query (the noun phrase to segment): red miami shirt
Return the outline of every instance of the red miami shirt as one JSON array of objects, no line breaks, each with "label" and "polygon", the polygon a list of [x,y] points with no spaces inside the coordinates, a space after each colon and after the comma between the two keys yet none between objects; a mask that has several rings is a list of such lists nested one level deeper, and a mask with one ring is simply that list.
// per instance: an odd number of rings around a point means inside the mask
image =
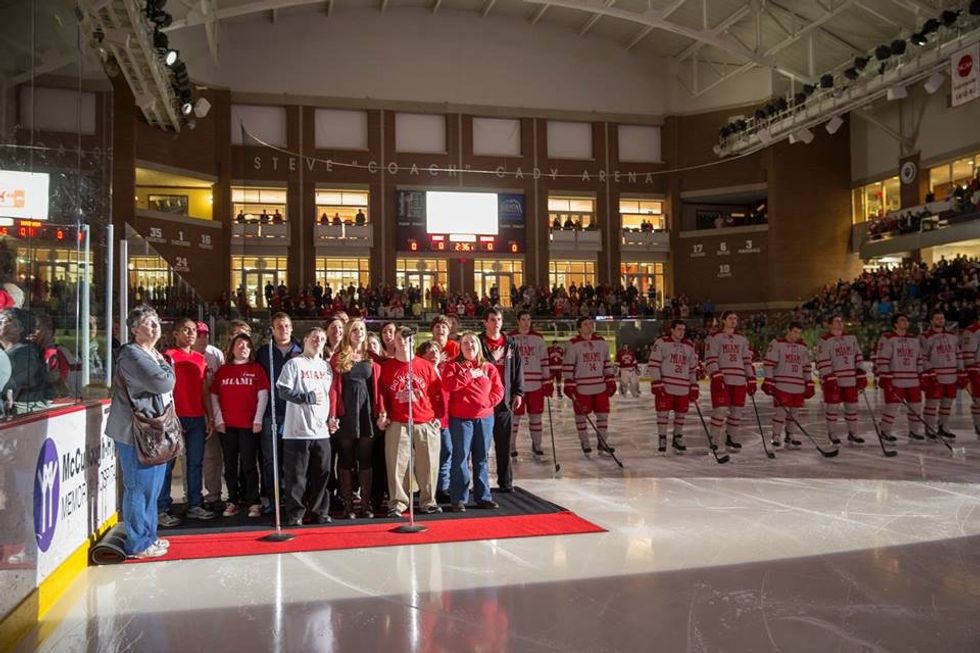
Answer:
[{"label": "red miami shirt", "polygon": [[204,417],[206,413],[203,403],[203,391],[206,374],[206,359],[202,354],[192,350],[188,354],[177,348],[170,348],[163,355],[172,361],[176,378],[173,392],[176,412],[179,417]]},{"label": "red miami shirt", "polygon": [[211,393],[217,395],[222,416],[226,426],[234,428],[251,428],[255,418],[259,392],[270,388],[268,379],[261,365],[253,363],[232,364],[228,363],[221,366],[215,374],[210,389]]}]

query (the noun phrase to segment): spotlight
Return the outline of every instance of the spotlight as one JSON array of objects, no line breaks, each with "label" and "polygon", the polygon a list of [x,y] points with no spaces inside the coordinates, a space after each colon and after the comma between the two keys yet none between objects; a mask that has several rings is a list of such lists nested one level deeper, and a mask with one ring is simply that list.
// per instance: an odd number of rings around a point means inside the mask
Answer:
[{"label": "spotlight", "polygon": [[849,68],[844,71],[844,76],[848,79],[853,81],[858,79],[860,73],[854,68]]},{"label": "spotlight", "polygon": [[189,102],[184,102],[181,106],[181,113],[186,116],[190,115],[193,110],[193,103]]},{"label": "spotlight", "polygon": [[836,133],[843,124],[843,119],[839,116],[835,115],[826,123],[825,128],[828,133],[832,135]]},{"label": "spotlight", "polygon": [[775,105],[776,113],[785,111],[788,107],[788,104],[785,98],[781,97],[775,101]]},{"label": "spotlight", "polygon": [[813,141],[814,135],[810,129],[804,127],[791,134],[790,139],[791,145],[800,142],[807,144]]},{"label": "spotlight", "polygon": [[803,92],[799,92],[795,94],[793,101],[795,105],[801,105],[805,103],[807,99],[807,95]]},{"label": "spotlight", "polygon": [[765,106],[765,110],[767,117],[772,117],[778,112],[774,104],[769,104]]},{"label": "spotlight", "polygon": [[950,27],[957,22],[961,12],[958,10],[944,10],[941,14],[940,19],[942,23],[946,27]]},{"label": "spotlight", "polygon": [[864,70],[867,65],[869,61],[869,57],[856,57],[854,60],[854,69],[859,72]]},{"label": "spotlight", "polygon": [[887,93],[887,99],[890,101],[896,100],[903,99],[908,97],[908,92],[905,86],[899,85],[888,88]]},{"label": "spotlight", "polygon": [[930,94],[934,94],[943,84],[945,80],[945,76],[940,72],[936,71],[929,77],[923,85],[923,88]]},{"label": "spotlight", "polygon": [[198,118],[202,118],[206,117],[211,107],[211,103],[204,97],[200,97],[195,103],[194,108],[194,115]]},{"label": "spotlight", "polygon": [[915,33],[910,36],[909,41],[915,45],[921,47],[926,45],[927,39],[925,35],[921,33]]},{"label": "spotlight", "polygon": [[923,25],[921,32],[921,34],[926,36],[939,30],[940,24],[938,20],[933,18],[927,20]]},{"label": "spotlight", "polygon": [[901,39],[895,39],[891,44],[890,48],[893,56],[899,56],[905,53],[906,49],[906,42]]},{"label": "spotlight", "polygon": [[[826,89],[833,88],[834,84],[834,78],[832,74],[828,73],[822,76],[820,80],[820,87]],[[980,0],[976,1],[980,2]]]},{"label": "spotlight", "polygon": [[172,49],[167,51],[164,57],[164,60],[167,66],[174,66],[178,59],[178,52]]},{"label": "spotlight", "polygon": [[161,50],[165,50],[169,49],[169,40],[166,34],[157,29],[153,34],[153,40],[154,48]]},{"label": "spotlight", "polygon": [[812,95],[816,91],[816,86],[809,84],[805,84],[803,87],[803,93],[808,97]]},{"label": "spotlight", "polygon": [[736,131],[743,131],[747,130],[748,126],[747,122],[743,119],[739,119],[736,123]]},{"label": "spotlight", "polygon": [[884,61],[892,56],[892,48],[888,45],[879,45],[875,50],[875,57],[880,61]]}]

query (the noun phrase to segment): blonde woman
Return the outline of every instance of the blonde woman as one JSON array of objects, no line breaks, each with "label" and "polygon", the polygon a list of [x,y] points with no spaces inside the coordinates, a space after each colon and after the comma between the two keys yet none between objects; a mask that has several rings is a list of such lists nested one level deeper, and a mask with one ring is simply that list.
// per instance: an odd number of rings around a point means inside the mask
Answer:
[{"label": "blonde woman", "polygon": [[374,423],[379,416],[378,383],[381,367],[373,361],[367,347],[367,329],[363,319],[355,318],[348,323],[338,349],[331,358],[331,365],[334,375],[334,382],[331,388],[331,417],[339,420],[339,427],[335,435],[337,445],[339,489],[348,519],[355,518],[353,491],[355,474],[362,490],[361,517],[372,518],[373,514],[367,495],[373,484],[373,473]]},{"label": "blonde woman", "polygon": [[475,333],[467,332],[462,335],[460,342],[461,355],[454,361],[446,364],[442,374],[442,384],[448,398],[449,429],[452,439],[452,452],[449,491],[453,512],[465,512],[470,483],[469,458],[472,451],[473,486],[477,507],[494,510],[499,506],[492,498],[489,484],[488,455],[493,436],[494,420],[494,407],[503,399],[504,389],[496,367],[484,359],[480,339]]}]

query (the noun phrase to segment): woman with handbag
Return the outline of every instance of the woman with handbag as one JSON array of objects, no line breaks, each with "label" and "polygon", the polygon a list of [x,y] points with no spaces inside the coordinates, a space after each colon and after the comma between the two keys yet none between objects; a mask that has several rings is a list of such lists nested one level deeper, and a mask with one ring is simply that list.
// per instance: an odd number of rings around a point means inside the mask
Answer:
[{"label": "woman with handbag", "polygon": [[[126,531],[124,550],[130,558],[142,559],[159,557],[166,554],[169,543],[157,537],[157,502],[164,480],[167,455],[178,456],[182,447],[177,419],[173,409],[174,370],[155,348],[161,333],[159,318],[155,310],[145,304],[130,311],[126,323],[134,340],[119,349],[116,372],[117,376],[105,432],[114,441],[123,479],[122,516]],[[162,426],[165,430],[177,424],[176,436],[177,442],[174,449],[152,460],[147,459],[150,444],[145,439],[147,419],[171,416],[173,420]]]}]

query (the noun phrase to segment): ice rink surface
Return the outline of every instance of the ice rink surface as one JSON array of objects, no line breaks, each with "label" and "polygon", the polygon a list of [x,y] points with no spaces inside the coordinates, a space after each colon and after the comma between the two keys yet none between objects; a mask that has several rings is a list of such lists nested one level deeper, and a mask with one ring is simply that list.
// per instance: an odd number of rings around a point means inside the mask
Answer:
[{"label": "ice rink surface", "polygon": [[[842,446],[838,458],[823,459],[809,443],[766,459],[750,405],[738,438],[744,447],[722,466],[708,454],[696,413],[686,421],[687,454],[656,457],[655,416],[649,394],[639,399],[615,398],[609,436],[624,469],[605,456],[581,454],[567,401],[552,404],[561,475],[555,476],[546,414],[544,460],[530,457],[526,417],[519,440],[516,484],[570,509],[609,531],[597,534],[171,562],[87,569],[50,617],[18,650],[54,651],[386,651],[564,651],[776,651],[789,652],[980,651],[980,439],[974,434],[968,405],[958,400],[950,426],[966,458],[954,458],[940,442],[909,443],[904,417],[899,417],[895,458],[884,458],[864,410],[859,423],[865,446]],[[801,421],[828,448],[820,404],[810,399]],[[757,397],[767,437],[772,404],[760,393]]]}]

